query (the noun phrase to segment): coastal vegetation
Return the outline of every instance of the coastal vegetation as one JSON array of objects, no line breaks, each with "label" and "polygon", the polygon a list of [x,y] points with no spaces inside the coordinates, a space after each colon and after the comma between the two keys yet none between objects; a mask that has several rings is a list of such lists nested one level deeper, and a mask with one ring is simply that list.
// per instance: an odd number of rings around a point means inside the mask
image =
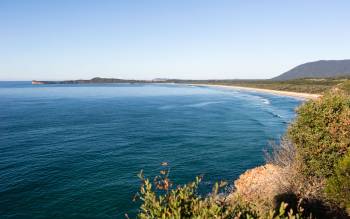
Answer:
[{"label": "coastal vegetation", "polygon": [[350,82],[349,78],[345,77],[340,77],[338,78],[305,78],[289,80],[282,81],[268,80],[220,80],[198,81],[187,82],[185,83],[202,84],[222,85],[233,86],[238,86],[245,87],[266,89],[282,91],[298,92],[303,93],[321,94],[332,89],[333,87],[338,86],[345,90],[350,91]]},{"label": "coastal vegetation", "polygon": [[227,182],[216,183],[212,191],[206,195],[202,195],[198,190],[201,178],[197,177],[195,181],[185,185],[173,186],[169,178],[169,171],[165,169],[152,181],[139,174],[142,183],[138,197],[141,201],[141,206],[138,214],[138,218],[254,218],[350,218],[350,109],[349,82],[342,79],[328,79],[324,81],[310,80],[309,83],[322,83],[325,87],[334,86],[317,99],[306,102],[297,109],[298,114],[294,122],[290,125],[286,134],[278,144],[273,144],[271,149],[266,155],[267,164],[247,171],[238,178],[234,183],[233,189],[227,192]]},{"label": "coastal vegetation", "polygon": [[[198,177],[192,182],[185,185],[180,185],[174,188],[171,188],[171,182],[168,176],[168,170],[162,170],[159,176],[154,177],[153,183],[148,179],[144,177],[142,172],[138,175],[142,182],[141,188],[136,198],[139,198],[142,202],[138,216],[138,218],[144,219],[157,218],[170,218],[174,219],[189,218],[195,218],[199,219],[206,218],[220,218],[224,219],[235,218],[248,218],[246,219],[260,218],[259,213],[251,207],[249,203],[242,202],[238,201],[232,202],[229,197],[221,193],[227,184],[226,182],[216,183],[213,188],[210,194],[203,196],[200,195],[198,188],[202,178]],[[278,209],[269,211],[264,214],[264,218],[271,219],[295,219],[302,218],[302,210],[300,207],[299,212],[294,213],[292,208],[288,208],[288,204],[281,202]]]},{"label": "coastal vegetation", "polygon": [[347,154],[350,144],[350,100],[346,95],[339,91],[334,91],[329,93],[325,94],[323,98],[315,101],[310,101],[306,103],[298,109],[298,116],[295,122],[290,127],[288,131],[288,135],[298,151],[298,157],[296,158],[300,160],[301,170],[306,176],[312,176],[324,178],[328,178],[334,174],[334,170],[337,162]]}]

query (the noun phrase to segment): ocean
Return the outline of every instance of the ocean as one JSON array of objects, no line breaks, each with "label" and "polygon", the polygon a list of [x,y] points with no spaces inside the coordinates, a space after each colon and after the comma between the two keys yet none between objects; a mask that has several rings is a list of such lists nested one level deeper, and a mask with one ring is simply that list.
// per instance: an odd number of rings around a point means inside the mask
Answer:
[{"label": "ocean", "polygon": [[197,176],[203,174],[203,186],[209,188],[218,180],[227,180],[232,183],[241,173],[248,169],[264,163],[264,149],[268,148],[269,141],[278,141],[295,115],[295,109],[303,101],[298,99],[261,93],[195,86],[163,84],[107,84],[85,85],[32,85],[28,82],[0,82],[0,218],[124,218],[125,213],[134,216],[140,203],[131,201],[141,184],[136,175],[142,168],[146,176],[153,177],[159,173],[161,162],[168,162],[171,169],[170,177],[175,184],[181,184],[191,181]]}]

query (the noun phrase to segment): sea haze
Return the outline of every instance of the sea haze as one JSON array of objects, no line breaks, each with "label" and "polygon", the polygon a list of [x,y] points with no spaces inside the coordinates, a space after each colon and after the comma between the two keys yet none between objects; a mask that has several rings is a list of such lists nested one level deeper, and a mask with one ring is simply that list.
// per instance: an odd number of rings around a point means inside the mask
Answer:
[{"label": "sea haze", "polygon": [[0,82],[0,218],[122,218],[125,213],[134,213],[139,203],[132,203],[132,197],[137,191],[140,183],[136,175],[142,168],[147,176],[153,176],[159,173],[161,161],[169,162],[171,169],[171,179],[176,183],[185,183],[204,173],[204,186],[209,187],[217,180],[225,179],[231,182],[247,169],[264,163],[263,149],[267,147],[268,141],[277,139],[283,135],[288,124],[295,115],[294,110],[302,101],[296,99],[259,93],[180,85],[130,84],[80,85],[32,85],[28,82]]}]

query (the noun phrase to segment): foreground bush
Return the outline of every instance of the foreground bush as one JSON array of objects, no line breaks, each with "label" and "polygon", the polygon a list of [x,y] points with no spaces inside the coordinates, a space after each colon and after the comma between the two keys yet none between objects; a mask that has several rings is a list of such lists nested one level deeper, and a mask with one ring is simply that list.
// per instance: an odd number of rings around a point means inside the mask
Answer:
[{"label": "foreground bush", "polygon": [[335,169],[335,173],[334,176],[330,177],[327,182],[326,192],[328,196],[338,203],[343,207],[347,209],[348,215],[350,212],[350,154],[349,154],[339,162]]},{"label": "foreground bush", "polygon": [[350,160],[349,156],[350,150],[350,96],[342,91],[336,89],[326,94],[321,98],[306,103],[298,109],[298,115],[294,123],[289,127],[288,136],[295,148],[295,157],[293,167],[295,174],[293,174],[293,192],[299,196],[301,202],[306,203],[313,211],[320,212],[324,212],[328,214],[337,215],[336,218],[350,218],[345,213],[343,208],[349,208],[350,200]]},{"label": "foreground bush", "polygon": [[198,187],[201,181],[201,177],[197,177],[195,181],[179,187],[173,188],[169,179],[167,170],[162,170],[161,175],[156,177],[152,182],[144,177],[142,173],[138,176],[142,179],[142,183],[138,197],[142,202],[137,218],[146,219],[164,218],[169,219],[191,218],[204,219],[214,218],[227,219],[252,219],[256,218],[279,219],[294,219],[303,218],[298,214],[294,214],[292,210],[286,211],[288,204],[281,203],[277,211],[271,210],[268,215],[260,215],[246,204],[238,202],[234,203],[227,201],[225,195],[219,194],[219,190],[227,185],[224,182],[216,183],[211,193],[205,196],[198,195]]},{"label": "foreground bush", "polygon": [[298,115],[296,120],[289,129],[288,136],[296,147],[297,155],[297,159],[299,159],[301,171],[307,176],[316,176],[322,178],[327,178],[333,175],[334,173],[335,166],[342,157],[346,154],[350,147],[350,97],[339,91],[334,91],[324,95],[323,97],[313,101],[309,101],[298,109]]}]

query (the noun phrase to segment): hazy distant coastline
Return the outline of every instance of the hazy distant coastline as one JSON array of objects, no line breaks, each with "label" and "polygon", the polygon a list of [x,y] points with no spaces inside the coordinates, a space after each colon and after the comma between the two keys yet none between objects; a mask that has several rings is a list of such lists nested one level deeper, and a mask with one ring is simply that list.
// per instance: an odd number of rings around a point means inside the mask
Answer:
[{"label": "hazy distant coastline", "polygon": [[32,80],[32,84],[89,84],[108,83],[150,83],[155,82],[155,80],[151,81],[145,80],[130,80],[124,79],[108,78],[94,77],[96,78],[88,79],[71,80],[55,81],[48,81]]},{"label": "hazy distant coastline", "polygon": [[[292,88],[296,81],[288,81],[280,82],[282,81],[260,80],[191,80],[169,79],[138,80],[129,80],[109,78],[104,78],[96,77],[89,80],[75,80],[53,81],[41,81],[33,80],[32,84],[36,85],[45,84],[95,84],[132,83],[143,83],[147,84],[154,83],[170,83],[179,84],[200,86],[215,87],[225,88],[239,90],[243,90],[269,93],[279,95],[295,97],[307,99],[315,99],[319,97],[321,92],[315,92],[311,89],[309,89],[312,85],[310,85],[308,81],[306,81],[310,79],[301,80],[302,85],[308,89],[300,89],[300,84],[298,87]],[[289,90],[285,90],[285,83],[287,83]],[[323,83],[321,80],[321,82],[315,81],[318,83]],[[322,89],[326,89],[329,87],[325,87]],[[298,85],[300,82],[298,80]]]}]

